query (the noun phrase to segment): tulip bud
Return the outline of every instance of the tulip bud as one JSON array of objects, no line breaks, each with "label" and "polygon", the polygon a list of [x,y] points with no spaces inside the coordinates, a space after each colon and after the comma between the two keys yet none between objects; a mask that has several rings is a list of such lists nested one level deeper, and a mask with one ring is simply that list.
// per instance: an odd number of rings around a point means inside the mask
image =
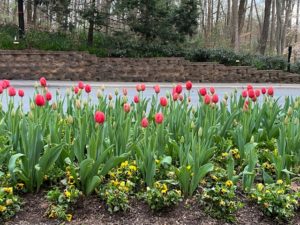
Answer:
[{"label": "tulip bud", "polygon": [[223,99],[222,101],[225,106],[227,106],[228,105],[226,99]]},{"label": "tulip bud", "polygon": [[97,98],[99,99],[103,97],[103,94],[101,89],[98,89],[97,92]]},{"label": "tulip bud", "polygon": [[70,115],[68,115],[67,118],[67,122],[69,125],[73,124],[73,120],[74,121],[72,116]]},{"label": "tulip bud", "polygon": [[194,106],[192,109],[192,113],[195,114],[196,112],[196,108]]},{"label": "tulip bud", "polygon": [[16,114],[15,110],[12,110],[11,113],[11,115],[13,118]]},{"label": "tulip bud", "polygon": [[185,137],[181,136],[180,143],[184,143],[184,138]]},{"label": "tulip bud", "polygon": [[193,121],[191,123],[191,127],[190,125],[191,129],[194,129],[196,127]]},{"label": "tulip bud", "polygon": [[287,113],[288,116],[291,116],[293,112],[293,108],[291,107],[289,107]]},{"label": "tulip bud", "polygon": [[57,109],[57,105],[54,101],[54,103],[52,103],[52,109],[55,110]]},{"label": "tulip bud", "polygon": [[226,92],[224,95],[224,98],[227,102],[228,98],[228,94]]},{"label": "tulip bud", "polygon": [[113,100],[111,99],[113,98],[111,92],[108,96],[109,101]]},{"label": "tulip bud", "polygon": [[32,112],[29,112],[28,114],[28,118],[30,119],[34,119],[32,118],[34,117]]},{"label": "tulip bud", "polygon": [[122,99],[123,103],[127,103],[128,99],[128,97],[127,96],[123,96]]},{"label": "tulip bud", "polygon": [[79,99],[77,99],[75,103],[77,109],[81,109],[81,103]]},{"label": "tulip bud", "polygon": [[117,96],[119,92],[117,87],[115,90],[115,95]]},{"label": "tulip bud", "polygon": [[198,131],[198,137],[202,137],[203,131],[201,126]]},{"label": "tulip bud", "polygon": [[284,124],[287,125],[289,123],[289,119],[287,115],[284,120]]},{"label": "tulip bud", "polygon": [[114,106],[113,102],[110,102],[109,106],[112,110],[114,107]]},{"label": "tulip bud", "polygon": [[35,105],[32,101],[30,104],[30,109],[33,110],[34,110],[35,106]]},{"label": "tulip bud", "polygon": [[38,82],[36,81],[34,85],[34,87],[36,90],[39,86]]},{"label": "tulip bud", "polygon": [[251,136],[250,143],[253,144],[254,142],[254,136]]},{"label": "tulip bud", "polygon": [[233,125],[236,126],[238,125],[238,123],[236,119],[233,120]]},{"label": "tulip bud", "polygon": [[69,96],[70,96],[71,92],[71,90],[72,89],[68,88],[66,90],[66,95]]},{"label": "tulip bud", "polygon": [[295,101],[294,107],[297,109],[299,106],[299,101]]},{"label": "tulip bud", "polygon": [[105,90],[105,86],[103,84],[101,87],[102,92],[103,91]]},{"label": "tulip bud", "polygon": [[295,118],[294,123],[295,125],[299,125],[299,118]]}]

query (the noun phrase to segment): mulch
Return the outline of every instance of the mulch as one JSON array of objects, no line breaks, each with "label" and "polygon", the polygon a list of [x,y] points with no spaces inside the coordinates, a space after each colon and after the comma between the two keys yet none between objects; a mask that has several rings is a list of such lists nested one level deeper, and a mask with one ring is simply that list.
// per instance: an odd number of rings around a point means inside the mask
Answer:
[{"label": "mulch", "polygon": [[[153,213],[146,204],[133,198],[131,201],[131,207],[129,211],[122,213],[110,214],[105,207],[105,204],[95,196],[91,196],[83,199],[76,205],[73,214],[73,220],[69,223],[65,223],[65,224],[80,225],[116,225],[120,224],[137,225],[168,225],[172,224],[203,225],[218,225],[229,224],[224,221],[212,218],[203,211],[195,199],[187,199],[175,207],[159,213]],[[49,219],[44,215],[49,204],[45,198],[45,193],[41,193],[39,194],[26,194],[23,198],[23,205],[22,209],[12,220],[5,223],[5,225],[55,225],[64,224],[61,221],[53,220]],[[236,224],[256,225],[273,225],[278,223],[272,218],[266,217],[259,209],[257,205],[251,203],[245,200],[245,206],[237,212],[236,217],[237,219]],[[289,223],[295,225],[300,225],[300,211],[298,211],[294,219]]]}]

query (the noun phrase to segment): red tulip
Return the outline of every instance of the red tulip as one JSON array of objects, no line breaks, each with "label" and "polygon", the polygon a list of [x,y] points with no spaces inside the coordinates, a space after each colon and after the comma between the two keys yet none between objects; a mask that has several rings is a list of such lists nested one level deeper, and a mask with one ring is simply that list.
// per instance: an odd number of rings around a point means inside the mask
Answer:
[{"label": "red tulip", "polygon": [[182,87],[179,83],[177,86],[176,84],[175,91],[178,95],[179,94],[182,92]]},{"label": "red tulip", "polygon": [[269,96],[273,96],[274,95],[274,91],[273,87],[269,87],[267,91],[267,92]]},{"label": "red tulip", "polygon": [[44,106],[45,104],[45,100],[43,96],[39,94],[37,94],[35,98],[35,102],[37,106]]},{"label": "red tulip", "polygon": [[186,84],[186,88],[188,91],[192,89],[192,82],[191,81],[187,81]]},{"label": "red tulip", "polygon": [[79,87],[75,86],[77,87],[74,87],[74,93],[77,94],[78,94],[79,90]]},{"label": "red tulip", "polygon": [[215,92],[215,88],[214,87],[210,87],[210,93],[213,95]]},{"label": "red tulip", "polygon": [[162,113],[156,113],[155,117],[155,121],[157,124],[161,124],[163,121],[164,117]]},{"label": "red tulip", "polygon": [[10,83],[9,80],[3,80],[2,85],[3,89],[5,89],[9,87],[10,87]]},{"label": "red tulip", "polygon": [[142,88],[140,84],[138,84],[136,85],[136,89],[139,93],[142,89]]},{"label": "red tulip", "polygon": [[161,106],[165,107],[166,105],[167,107],[168,102],[167,98],[163,97],[162,98],[161,96],[160,101]]},{"label": "red tulip", "polygon": [[212,102],[216,104],[217,102],[218,104],[219,98],[217,94],[216,94],[215,93],[212,97]]},{"label": "red tulip", "polygon": [[262,94],[266,94],[266,88],[264,86],[261,90]]},{"label": "red tulip", "polygon": [[176,93],[175,92],[172,96],[174,101],[177,101],[178,99],[178,94]]},{"label": "red tulip", "polygon": [[249,89],[248,92],[249,99],[250,97],[251,99],[255,97],[255,91],[253,89]]},{"label": "red tulip", "polygon": [[248,91],[247,90],[243,90],[242,92],[242,96],[243,98],[247,98],[248,95]]},{"label": "red tulip", "polygon": [[18,90],[18,94],[20,97],[24,97],[24,91],[21,89]]},{"label": "red tulip", "polygon": [[256,102],[257,98],[255,95],[252,99],[253,102]]},{"label": "red tulip", "polygon": [[126,96],[127,96],[128,92],[126,88],[123,88],[123,95]]},{"label": "red tulip", "polygon": [[79,81],[78,84],[79,89],[84,89],[84,83],[81,81]]},{"label": "red tulip", "polygon": [[147,118],[143,118],[141,121],[141,125],[143,128],[147,128],[149,124],[149,123]]},{"label": "red tulip", "polygon": [[91,91],[91,87],[88,83],[85,87],[85,89],[86,93],[90,93]]},{"label": "red tulip", "polygon": [[181,94],[179,94],[178,97],[180,101],[183,101],[183,95]]},{"label": "red tulip", "polygon": [[205,96],[207,93],[206,88],[202,88],[199,90],[199,94],[202,96]]},{"label": "red tulip", "polygon": [[126,113],[130,112],[130,104],[129,103],[125,103],[123,106],[124,110]]},{"label": "red tulip", "polygon": [[256,90],[255,91],[255,96],[258,97],[260,96],[260,90],[258,89]]},{"label": "red tulip", "polygon": [[211,100],[211,98],[207,93],[204,97],[204,103],[206,104],[210,104]]},{"label": "red tulip", "polygon": [[47,92],[45,96],[47,101],[50,101],[52,99],[52,95],[51,92]]},{"label": "red tulip", "polygon": [[12,97],[16,95],[16,91],[13,87],[9,87],[8,89],[8,93],[10,97]]},{"label": "red tulip", "polygon": [[143,82],[141,85],[141,91],[145,91],[146,87],[146,86]]},{"label": "red tulip", "polygon": [[44,87],[48,86],[47,85],[47,82],[45,78],[46,77],[41,77],[40,80],[40,85]]},{"label": "red tulip", "polygon": [[248,92],[249,90],[253,89],[253,86],[250,84],[247,85],[247,88]]},{"label": "red tulip", "polygon": [[109,100],[111,101],[113,97],[112,98],[112,94],[109,94],[108,97]]},{"label": "red tulip", "polygon": [[155,85],[154,88],[156,94],[159,94],[160,92],[160,86],[159,85]]},{"label": "red tulip", "polygon": [[96,123],[103,124],[105,120],[105,114],[104,113],[100,111],[96,111],[94,117]]},{"label": "red tulip", "polygon": [[3,88],[0,84],[0,94],[4,93],[3,92]]},{"label": "red tulip", "polygon": [[139,103],[139,98],[136,94],[134,97],[134,101],[135,103]]}]

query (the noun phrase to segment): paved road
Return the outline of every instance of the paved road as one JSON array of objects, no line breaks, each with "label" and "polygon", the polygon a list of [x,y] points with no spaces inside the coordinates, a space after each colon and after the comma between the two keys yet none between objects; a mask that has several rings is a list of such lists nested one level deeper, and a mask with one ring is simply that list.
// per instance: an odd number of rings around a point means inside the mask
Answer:
[{"label": "paved road", "polygon": [[[116,88],[118,89],[120,94],[125,86],[128,90],[128,95],[129,101],[132,101],[133,97],[136,93],[135,87],[137,83],[131,82],[86,82],[92,86],[92,91],[91,96],[93,101],[96,102],[97,100],[96,94],[98,89],[103,86],[105,87],[104,94],[114,94]],[[233,83],[194,83],[191,93],[192,104],[197,104],[198,100],[198,96],[197,92],[200,87],[215,87],[216,91],[221,99],[225,93],[231,93],[235,89],[240,91],[247,86],[247,84]],[[280,101],[283,102],[285,96],[291,96],[293,97],[300,96],[300,84],[253,84],[254,88],[259,88],[264,87],[273,86],[275,93],[275,97],[280,97]],[[15,80],[11,81],[11,85],[18,89],[22,88],[25,92],[24,103],[24,109],[28,111],[28,106],[29,98],[33,96],[34,92],[34,88],[33,87],[36,81],[29,81]],[[57,89],[63,96],[65,94],[66,88],[76,86],[78,82],[66,81],[48,81],[48,86],[54,97]],[[161,90],[160,96],[165,95],[167,91],[171,92],[172,88],[175,83],[159,83]],[[147,97],[152,96],[154,92],[153,87],[156,83],[145,83],[147,88],[143,94]],[[2,103],[5,108],[6,103],[6,99],[2,97]],[[20,99],[19,97],[15,97],[16,105]]]}]

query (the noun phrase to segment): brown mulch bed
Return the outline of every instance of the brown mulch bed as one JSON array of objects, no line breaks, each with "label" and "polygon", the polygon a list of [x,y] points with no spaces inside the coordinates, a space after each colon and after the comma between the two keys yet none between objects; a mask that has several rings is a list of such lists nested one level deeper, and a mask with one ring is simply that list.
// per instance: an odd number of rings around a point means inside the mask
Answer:
[{"label": "brown mulch bed", "polygon": [[[207,215],[195,200],[189,199],[181,203],[176,207],[164,212],[154,213],[143,202],[136,200],[131,200],[131,209],[125,213],[121,213],[111,214],[105,209],[105,205],[95,196],[90,196],[92,197],[84,198],[76,207],[74,213],[72,222],[65,224],[80,225],[94,225],[111,224],[146,225],[150,224],[159,225],[182,224],[195,225],[208,225],[227,224],[225,221],[214,219]],[[61,222],[47,219],[44,214],[48,206],[48,204],[43,194],[26,194],[23,199],[24,204],[21,211],[10,221],[4,224],[7,225],[55,225],[62,224]],[[272,225],[277,223],[271,218],[264,216],[257,206],[248,202],[245,202],[245,206],[239,210],[236,216],[237,220],[236,224],[258,225]],[[298,211],[296,216],[291,224],[296,225],[300,225],[300,211]]]}]

